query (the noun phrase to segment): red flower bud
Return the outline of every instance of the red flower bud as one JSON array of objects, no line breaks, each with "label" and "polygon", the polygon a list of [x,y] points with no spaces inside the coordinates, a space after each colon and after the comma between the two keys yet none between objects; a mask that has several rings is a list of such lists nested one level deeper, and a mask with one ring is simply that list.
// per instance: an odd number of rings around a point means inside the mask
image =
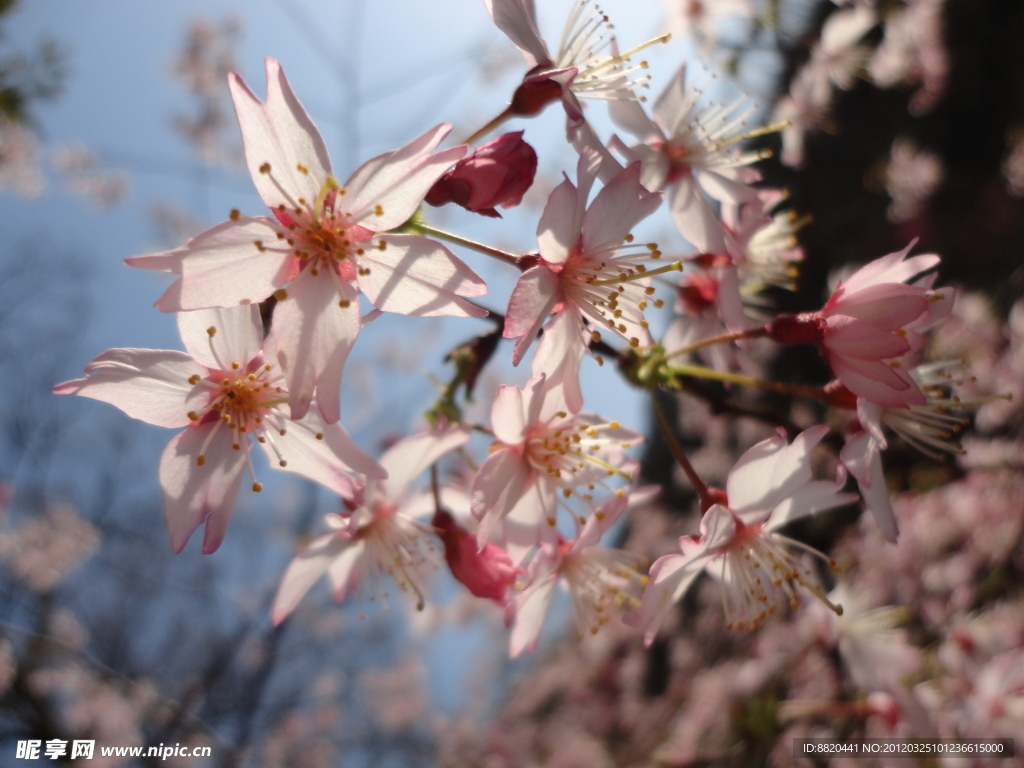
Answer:
[{"label": "red flower bud", "polygon": [[717,303],[719,290],[719,281],[711,275],[705,272],[694,272],[684,277],[682,283],[677,290],[681,304],[690,316],[701,317],[705,311],[714,307]]},{"label": "red flower bud", "polygon": [[501,217],[494,207],[510,208],[519,204],[524,194],[533,183],[537,165],[536,151],[522,139],[522,131],[504,134],[477,149],[471,154],[457,163],[453,169],[438,180],[424,198],[429,205],[438,206],[452,202],[474,212],[491,217]]},{"label": "red flower bud", "polygon": [[477,537],[460,526],[448,512],[437,509],[431,523],[444,544],[446,561],[454,577],[464,585],[475,596],[489,599],[501,605],[507,603],[509,589],[523,570],[513,565],[506,552],[495,544],[488,542],[483,549],[478,548]]}]

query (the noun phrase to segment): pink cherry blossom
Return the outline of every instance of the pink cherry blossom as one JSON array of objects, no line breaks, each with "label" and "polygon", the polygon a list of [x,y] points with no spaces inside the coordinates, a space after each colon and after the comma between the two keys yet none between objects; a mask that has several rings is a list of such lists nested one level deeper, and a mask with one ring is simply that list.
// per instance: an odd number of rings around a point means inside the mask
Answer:
[{"label": "pink cherry blossom", "polygon": [[863,267],[838,286],[821,311],[797,316],[779,315],[770,326],[772,338],[783,343],[817,343],[836,377],[853,393],[883,407],[900,407],[925,404],[926,397],[901,360],[906,355],[920,349],[925,343],[921,331],[944,319],[952,309],[954,291],[932,291],[933,275],[907,285],[909,280],[939,264],[937,255],[920,255],[905,259],[915,241],[903,250],[883,257]]},{"label": "pink cherry blossom", "polygon": [[[565,401],[562,388],[549,386],[544,375],[530,380],[524,389],[501,386],[492,407],[492,424],[496,439],[472,483],[471,492],[471,512],[481,522],[477,537],[482,546],[498,522],[503,522],[504,539],[513,562],[520,563],[535,545],[541,542],[554,543],[557,539],[557,520],[560,507],[569,511],[573,520],[582,525],[601,501],[594,498],[603,492],[624,496],[625,490],[611,488],[607,481],[615,476],[631,483],[637,467],[636,461],[627,457],[622,450],[642,440],[639,434],[593,415],[570,410]],[[568,504],[573,498],[588,514],[582,516]]]},{"label": "pink cherry blossom", "polygon": [[[468,432],[459,426],[413,435],[395,444],[381,457],[381,466],[389,473],[384,481],[368,477],[363,501],[350,514],[328,514],[325,520],[331,531],[313,541],[296,556],[285,572],[272,611],[273,622],[280,623],[290,614],[313,585],[326,573],[330,580],[337,600],[341,601],[365,580],[377,581],[384,572],[403,590],[416,596],[418,609],[422,609],[425,603],[423,583],[439,561],[434,531],[424,520],[436,511],[436,501],[432,490],[410,491],[413,481],[433,463],[468,440]],[[439,492],[441,503],[446,507],[459,505],[457,489],[441,485]],[[378,582],[373,587],[378,594],[384,591]]]},{"label": "pink cherry blossom", "polygon": [[261,316],[256,306],[179,313],[177,322],[187,352],[140,349],[111,349],[97,357],[85,369],[88,376],[56,385],[57,394],[76,394],[113,404],[130,416],[164,427],[186,427],[166,447],[159,466],[173,551],[180,553],[196,528],[206,523],[203,551],[210,554],[220,546],[245,468],[254,476],[253,491],[262,490],[252,468],[250,438],[255,438],[268,454],[273,465],[316,481],[348,499],[358,498],[363,486],[350,475],[353,470],[378,479],[387,473],[358,448],[340,425],[327,425],[317,413],[309,413],[299,421],[288,416],[289,395],[279,366],[264,357]]},{"label": "pink cherry blossom", "polygon": [[718,25],[724,19],[738,16],[748,18],[752,16],[753,10],[749,0],[663,0],[668,14],[668,26],[673,34],[681,34],[691,36],[698,48],[705,56],[709,56],[718,38]]},{"label": "pink cherry blossom", "polygon": [[645,66],[629,67],[629,56],[657,42],[667,42],[667,35],[651,40],[623,54],[617,50],[612,25],[598,7],[587,0],[575,3],[563,31],[557,54],[552,57],[538,30],[533,0],[483,0],[495,24],[522,52],[531,68],[515,93],[510,108],[511,115],[536,115],[551,101],[561,99],[569,121],[570,131],[586,121],[577,98],[613,99],[635,99],[631,89],[634,85],[626,76]]},{"label": "pink cherry blossom", "polygon": [[554,543],[543,546],[531,562],[528,574],[529,584],[509,607],[507,612],[515,621],[510,638],[510,657],[514,658],[525,650],[533,651],[555,587],[559,582],[565,586],[572,600],[580,636],[597,633],[601,627],[612,619],[614,609],[640,606],[639,596],[646,579],[638,573],[642,561],[639,556],[625,551],[597,546],[603,534],[616,522],[627,505],[627,497],[610,498],[586,523],[575,540],[567,540],[559,535]]},{"label": "pink cherry blossom", "polygon": [[701,252],[728,253],[729,247],[726,235],[705,194],[716,200],[738,204],[756,198],[757,191],[740,178],[738,170],[760,159],[762,155],[756,152],[734,152],[735,146],[751,134],[743,131],[744,120],[753,112],[753,108],[744,108],[745,98],[728,105],[699,108],[701,89],[687,88],[685,64],[678,72],[654,105],[654,121],[647,116],[640,104],[628,101],[611,102],[608,109],[615,123],[642,142],[630,147],[614,136],[611,146],[630,162],[640,161],[643,167],[640,180],[645,188],[652,191],[668,189],[670,214],[679,232]]},{"label": "pink cherry blossom", "polygon": [[701,520],[700,538],[680,537],[681,555],[666,555],[653,563],[640,610],[630,618],[645,629],[645,642],[651,643],[671,606],[680,600],[699,574],[705,571],[721,583],[729,628],[743,629],[757,625],[782,604],[798,605],[797,587],[830,604],[810,572],[787,549],[796,544],[776,531],[795,519],[856,500],[856,495],[840,492],[846,478],[841,469],[836,482],[812,479],[808,453],[830,431],[823,424],[800,433],[790,445],[780,435],[762,441],[744,453],[726,479],[726,503],[711,506]]},{"label": "pink cherry blossom", "polygon": [[403,234],[377,234],[400,226],[408,220],[436,180],[466,151],[463,146],[432,153],[451,128],[441,124],[405,146],[366,161],[341,186],[333,177],[324,141],[293,93],[277,61],[267,59],[268,96],[263,104],[234,73],[229,79],[251,178],[274,217],[246,217],[233,210],[230,220],[201,233],[176,250],[127,259],[130,266],[169,271],[180,276],[156,304],[164,312],[257,303],[275,294],[279,302],[273,317],[280,346],[275,352],[290,389],[292,418],[302,418],[316,393],[321,415],[332,424],[340,418],[339,393],[343,365],[361,327],[358,296],[361,291],[378,310],[411,315],[485,316],[486,312],[459,297],[481,296],[487,289],[483,281],[444,246],[422,237]]},{"label": "pink cherry blossom", "polygon": [[576,187],[567,178],[552,192],[537,228],[540,261],[522,274],[511,294],[503,336],[518,339],[513,352],[513,364],[518,364],[550,313],[568,313],[582,340],[585,321],[601,329],[592,331],[596,341],[605,328],[623,337],[634,347],[650,345],[651,338],[643,312],[651,298],[650,275],[682,268],[680,262],[651,269],[647,267],[662,256],[654,244],[633,244],[630,230],[659,206],[661,196],[649,193],[639,184],[639,163],[622,170],[597,194],[588,208],[587,202],[597,172],[598,156],[586,149],[579,158]]},{"label": "pink cherry blossom", "polygon": [[857,420],[854,429],[848,434],[839,458],[858,483],[865,506],[875,519],[885,538],[895,544],[899,531],[890,501],[880,453],[888,447],[883,428],[888,427],[911,445],[936,460],[944,453],[963,453],[963,447],[950,439],[966,425],[967,419],[951,414],[949,410],[959,410],[972,405],[975,401],[961,401],[948,391],[955,384],[962,383],[970,377],[960,361],[943,361],[920,365],[910,371],[911,377],[925,395],[927,402],[903,407],[883,407],[861,397],[856,397],[847,389],[840,387],[833,392],[834,402],[856,411]]},{"label": "pink cherry blossom", "polygon": [[458,161],[453,169],[438,179],[426,195],[425,202],[436,207],[451,202],[487,217],[501,218],[495,207],[510,208],[519,205],[525,192],[532,186],[537,168],[537,155],[532,146],[523,140],[523,131],[504,134],[477,149],[470,155]]}]

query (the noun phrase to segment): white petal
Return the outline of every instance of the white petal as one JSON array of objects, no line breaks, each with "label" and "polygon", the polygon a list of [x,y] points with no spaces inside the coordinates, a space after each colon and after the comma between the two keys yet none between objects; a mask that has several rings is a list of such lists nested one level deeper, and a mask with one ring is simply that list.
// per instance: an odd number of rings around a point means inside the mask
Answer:
[{"label": "white petal", "polygon": [[374,244],[385,242],[386,249],[367,248],[359,260],[359,267],[370,272],[358,276],[359,287],[375,306],[381,310],[414,316],[428,316],[447,315],[463,317],[487,317],[487,311],[464,300],[458,296],[474,297],[486,294],[487,287],[483,280],[443,245],[423,237],[411,235],[387,235],[373,240]]},{"label": "white petal", "polygon": [[331,533],[317,539],[299,553],[289,565],[282,579],[272,610],[272,620],[275,625],[281,623],[294,609],[317,580],[326,573],[328,568],[352,543],[352,539],[343,533]]},{"label": "white petal", "polygon": [[585,251],[607,245],[621,245],[636,224],[651,214],[661,205],[662,195],[648,193],[639,183],[641,163],[633,163],[614,177],[595,197],[586,212],[582,228],[582,244]]},{"label": "white petal", "polygon": [[387,498],[394,502],[400,501],[406,494],[413,481],[432,464],[446,454],[466,443],[470,436],[468,429],[457,424],[447,429],[420,433],[404,439],[395,444],[381,457],[380,464],[389,473],[383,485]]},{"label": "white petal", "polygon": [[[233,450],[233,432],[218,421],[185,429],[171,440],[161,456],[159,476],[164,495],[166,516],[173,550],[176,554],[182,550],[195,530],[205,521],[207,527],[202,551],[208,555],[218,548],[225,532],[245,465],[244,449]],[[204,465],[199,466],[198,461],[203,445],[213,430],[217,430],[203,453]]]},{"label": "white petal", "polygon": [[200,385],[191,385],[188,380],[195,375],[205,377],[209,371],[184,352],[165,350],[131,349],[109,349],[89,363],[85,370],[89,376],[55,385],[54,392],[58,394],[75,394],[108,403],[119,408],[132,417],[163,427],[183,427],[190,423],[188,412],[204,408],[210,401],[210,390]]},{"label": "white petal", "polygon": [[[233,362],[243,369],[261,353],[263,338],[263,326],[258,305],[251,305],[181,312],[177,314],[178,329],[183,342],[190,355],[207,368],[218,370],[231,370]],[[211,338],[209,331],[212,327],[215,331]]]},{"label": "white petal", "polygon": [[532,66],[550,63],[550,58],[544,41],[539,34],[536,23],[532,0],[484,0],[485,5],[495,24],[526,55],[528,63]]},{"label": "white petal", "polygon": [[[279,302],[275,308],[273,330],[266,349],[273,351],[286,377],[293,420],[300,418],[307,412],[316,391],[321,412],[328,422],[338,421],[339,397],[342,368],[361,327],[361,322],[356,292],[347,282],[334,280],[324,271],[314,278],[306,269],[288,288],[288,298]],[[342,296],[338,290],[347,290],[348,307],[340,307]]]},{"label": "white petal", "polygon": [[538,636],[557,580],[553,577],[545,580],[529,591],[523,594],[516,602],[515,623],[510,635],[510,658],[515,658],[525,650],[532,652],[535,648]]},{"label": "white petal", "polygon": [[374,232],[392,229],[406,222],[420,204],[434,183],[456,162],[465,154],[467,147],[459,146],[430,154],[452,129],[450,125],[441,123],[405,146],[374,157],[359,167],[345,183],[346,194],[340,201],[344,211],[352,216],[352,221]]},{"label": "white petal", "polygon": [[[263,445],[272,466],[300,475],[323,485],[349,500],[356,498],[361,491],[362,484],[352,476],[353,472],[380,479],[386,476],[386,471],[356,445],[340,424],[327,424],[316,410],[311,410],[301,420],[286,422],[285,432],[283,436],[276,432]],[[282,468],[278,460],[278,455],[287,463]]]},{"label": "white petal", "polygon": [[288,267],[292,258],[277,237],[278,227],[265,218],[243,221],[226,221],[194,237],[181,250],[181,280],[157,302],[157,307],[165,312],[200,309],[210,307],[230,307],[249,303],[256,304],[265,299],[286,282]]},{"label": "white petal", "polygon": [[[300,197],[312,205],[330,171],[330,162],[323,139],[292,91],[278,62],[268,58],[266,62],[267,102],[262,104],[236,73],[229,74],[229,86],[241,130],[247,165],[254,184],[264,202],[273,209],[282,204],[291,209],[301,205]],[[269,163],[269,172],[265,173],[259,169]],[[303,174],[299,166],[309,171]]]}]

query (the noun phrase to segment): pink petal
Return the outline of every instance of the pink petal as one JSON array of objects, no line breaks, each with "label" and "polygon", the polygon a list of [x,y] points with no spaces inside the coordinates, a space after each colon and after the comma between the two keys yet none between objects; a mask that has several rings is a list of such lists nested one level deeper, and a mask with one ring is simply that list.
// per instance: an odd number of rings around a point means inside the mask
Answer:
[{"label": "pink petal", "polygon": [[487,317],[487,311],[459,298],[459,296],[475,297],[486,293],[487,287],[483,280],[441,244],[419,236],[409,235],[389,235],[374,239],[373,243],[386,242],[386,249],[367,248],[365,254],[359,257],[360,268],[370,270],[358,276],[359,287],[374,305],[381,310],[416,316],[449,315],[463,317]]},{"label": "pink petal", "polygon": [[[185,429],[171,440],[161,456],[159,476],[164,495],[166,515],[173,552],[180,553],[194,532],[204,521],[207,526],[203,547],[204,554],[210,554],[220,546],[234,502],[245,465],[244,449],[234,450],[232,446],[234,438],[232,431],[221,426],[221,422],[216,421]],[[217,430],[203,452],[203,446],[213,430]],[[199,466],[198,461],[201,451],[204,458],[203,466]]]},{"label": "pink petal", "polygon": [[530,478],[512,509],[502,521],[502,535],[506,549],[512,562],[517,565],[521,565],[538,545],[556,545],[558,536],[557,528],[548,523],[548,518],[554,519],[557,509],[556,495],[560,490],[552,483],[546,482],[544,477],[535,474]]},{"label": "pink petal", "polygon": [[289,565],[281,581],[271,613],[272,620],[275,625],[280,624],[294,609],[309,590],[327,571],[329,566],[352,544],[352,539],[344,534],[335,532],[319,537],[297,555]]},{"label": "pink petal", "polygon": [[497,439],[508,445],[513,446],[519,445],[525,440],[528,424],[523,404],[523,392],[517,387],[503,385],[499,388],[491,409],[491,422]]},{"label": "pink petal", "polygon": [[[330,162],[323,139],[292,91],[278,62],[268,58],[266,62],[267,100],[264,105],[235,73],[229,75],[229,87],[241,130],[247,165],[255,187],[268,207],[273,208],[283,205],[290,209],[303,205],[301,198],[311,205],[316,199],[330,171]],[[259,170],[269,163],[269,173]],[[302,172],[299,165],[308,171]]]},{"label": "pink petal", "polygon": [[390,448],[381,458],[381,466],[389,473],[384,486],[386,497],[393,501],[401,500],[406,494],[411,483],[432,464],[451,451],[465,444],[469,439],[470,435],[467,428],[456,425],[443,430],[420,433],[400,441]]},{"label": "pink petal", "polygon": [[848,441],[840,457],[857,479],[865,506],[871,512],[885,539],[891,543],[896,543],[898,536],[898,527],[891,504],[883,470],[880,451],[864,446],[865,441],[870,442],[870,437],[866,434]]},{"label": "pink petal", "polygon": [[811,470],[808,457],[810,450],[830,431],[826,425],[818,425],[802,432],[788,446],[784,438],[777,436],[758,443],[742,455],[728,476],[726,487],[729,507],[746,523],[750,524],[766,517],[770,510],[811,480]]},{"label": "pink petal", "polygon": [[328,576],[332,586],[335,600],[340,602],[350,593],[358,588],[360,581],[367,569],[367,546],[364,540],[354,542],[347,548],[330,565],[328,569]]},{"label": "pink petal", "polygon": [[669,212],[678,230],[699,252],[710,253],[727,253],[724,229],[691,174],[687,174],[680,179],[669,189]]},{"label": "pink petal", "polygon": [[909,405],[922,404],[926,403],[926,397],[903,368],[894,369],[884,362],[870,361],[835,354],[827,355],[829,364],[837,378],[852,392],[858,396],[884,407],[905,407]]},{"label": "pink petal", "polygon": [[596,153],[599,158],[600,163],[597,176],[606,183],[624,168],[604,145],[588,121],[583,121],[577,126],[568,129],[568,138],[570,143],[577,152],[581,154],[586,150]]},{"label": "pink petal", "polygon": [[[292,418],[298,419],[305,415],[316,391],[321,412],[329,423],[337,422],[342,368],[361,327],[356,291],[348,283],[335,280],[325,271],[314,277],[306,270],[288,287],[288,298],[278,303],[275,309],[272,339],[268,339],[267,348],[274,349],[288,384]],[[338,305],[342,297],[338,290],[346,291],[347,308]]]},{"label": "pink petal", "polygon": [[635,226],[658,208],[662,200],[661,195],[648,193],[639,183],[641,163],[633,163],[614,177],[595,197],[585,214],[582,227],[582,243],[584,251],[610,244],[620,245]]},{"label": "pink petal", "polygon": [[[216,370],[229,370],[234,362],[243,369],[261,353],[263,340],[263,326],[258,305],[249,305],[182,312],[177,314],[179,332],[186,349],[195,360],[208,368]],[[213,336],[208,335],[210,327],[216,330]]]},{"label": "pink petal", "polygon": [[182,258],[187,251],[187,247],[182,247],[177,249],[125,258],[125,264],[132,267],[170,272],[180,275]]},{"label": "pink petal", "polygon": [[497,27],[526,55],[527,61],[532,66],[550,63],[550,58],[544,41],[539,34],[536,24],[532,0],[484,0],[484,4]]},{"label": "pink petal", "polygon": [[844,481],[838,483],[822,480],[811,481],[784,500],[774,509],[765,527],[766,530],[774,530],[782,527],[792,521],[830,508],[852,503],[858,500],[858,495],[851,493],[842,493],[841,489],[845,483],[845,473],[840,473]]},{"label": "pink petal", "polygon": [[379,155],[367,161],[356,170],[345,183],[346,196],[342,198],[343,209],[352,216],[352,221],[374,232],[384,231],[400,226],[410,218],[435,182],[467,152],[464,145],[430,154],[452,129],[449,124],[440,124],[403,147]]},{"label": "pink petal", "polygon": [[748,202],[757,198],[759,189],[729,178],[719,172],[707,170],[701,170],[695,172],[699,184],[710,197],[721,202],[737,204]]},{"label": "pink petal", "polygon": [[513,350],[513,365],[518,365],[551,311],[562,298],[561,286],[558,276],[543,263],[529,269],[521,275],[514,288],[509,301],[503,333],[504,338],[519,338]]},{"label": "pink petal", "polygon": [[187,381],[193,376],[205,377],[209,372],[184,352],[165,350],[131,349],[111,349],[94,358],[85,369],[87,377],[58,384],[54,388],[55,394],[75,394],[108,403],[117,407],[133,418],[163,427],[183,427],[190,423],[188,412],[206,407],[210,400],[209,390],[202,386],[194,386]]},{"label": "pink petal", "polygon": [[692,555],[703,550],[714,550],[724,546],[733,540],[736,534],[736,520],[732,512],[727,508],[718,504],[714,504],[703,515],[700,526],[701,537],[699,545],[692,545],[691,540],[684,538],[680,539],[680,544],[685,554]]},{"label": "pink petal", "polygon": [[875,285],[886,283],[904,283],[920,273],[932,268],[940,262],[939,257],[933,254],[917,256],[904,260],[909,251],[917,243],[916,238],[901,251],[886,255],[866,265],[856,272],[840,286],[847,294]]},{"label": "pink petal", "polygon": [[656,121],[668,136],[674,138],[679,130],[680,124],[687,116],[689,111],[686,107],[689,98],[686,86],[686,64],[684,63],[679,69],[665,88],[654,104],[653,111]]},{"label": "pink petal", "polygon": [[541,257],[550,264],[563,264],[577,246],[581,233],[586,200],[585,195],[580,205],[580,191],[566,178],[552,191],[538,225],[537,232],[538,247]]},{"label": "pink petal", "polygon": [[181,250],[181,280],[165,293],[156,305],[161,311],[168,312],[254,303],[264,300],[287,281],[287,268],[292,259],[286,247],[278,247],[277,227],[265,218],[245,221],[226,221],[194,237]]},{"label": "pink petal", "polygon": [[680,600],[703,569],[704,550],[695,555],[666,555],[655,561],[650,570],[650,580],[643,594],[640,609],[630,622],[644,628],[644,641],[647,646],[651,644],[670,609]]},{"label": "pink petal", "polygon": [[515,603],[515,623],[511,632],[509,650],[510,658],[515,658],[525,650],[532,653],[535,649],[538,636],[552,596],[557,579],[551,576],[523,593]]},{"label": "pink petal", "polygon": [[928,302],[924,290],[915,286],[909,286],[899,283],[885,283],[868,287],[854,292],[843,290],[837,301],[830,301],[826,309],[826,316],[839,315],[850,316],[877,326],[886,330],[895,330],[920,317],[928,308]]},{"label": "pink petal", "polygon": [[531,374],[534,378],[544,374],[548,389],[559,390],[558,396],[565,404],[566,410],[571,413],[578,413],[584,404],[579,377],[580,364],[586,347],[583,324],[578,311],[574,307],[568,306],[547,323],[534,354],[531,365]]},{"label": "pink petal", "polygon": [[471,507],[473,515],[481,522],[478,531],[478,541],[481,546],[487,541],[494,526],[511,511],[532,483],[532,473],[529,467],[519,454],[511,449],[501,449],[490,455],[481,466],[473,482],[471,490]]},{"label": "pink petal", "polygon": [[643,144],[647,145],[657,142],[664,142],[666,138],[660,128],[645,112],[639,101],[628,98],[608,101],[608,113],[615,125],[628,132]]},{"label": "pink petal", "polygon": [[823,344],[828,352],[845,357],[853,357],[863,360],[880,360],[896,358],[910,351],[911,346],[904,338],[872,324],[842,315],[835,315],[827,318]]},{"label": "pink petal", "polygon": [[[311,410],[299,421],[286,422],[285,435],[275,432],[267,442],[262,444],[272,467],[303,476],[328,488],[348,500],[355,499],[362,490],[362,484],[351,475],[354,471],[371,478],[383,479],[387,475],[386,470],[359,448],[340,424],[327,424],[316,410]],[[278,457],[287,463],[281,467]]]}]

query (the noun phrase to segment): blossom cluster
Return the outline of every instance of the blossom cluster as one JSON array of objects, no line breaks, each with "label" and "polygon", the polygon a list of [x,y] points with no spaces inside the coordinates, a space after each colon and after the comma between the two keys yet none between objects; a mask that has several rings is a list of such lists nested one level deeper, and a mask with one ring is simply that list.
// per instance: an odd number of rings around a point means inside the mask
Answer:
[{"label": "blossom cluster", "polygon": [[[705,96],[706,82],[681,66],[648,110],[638,53],[666,36],[621,52],[607,18],[586,0],[574,6],[557,52],[550,52],[527,0],[484,0],[494,22],[522,52],[529,68],[506,109],[469,140],[481,139],[506,121],[531,116],[557,100],[566,112],[566,137],[579,159],[552,190],[536,224],[536,250],[514,254],[432,227],[423,206],[454,204],[490,219],[519,204],[533,183],[539,157],[520,129],[479,145],[442,147],[453,126],[440,123],[400,147],[364,161],[342,182],[335,176],[324,141],[275,60],[266,60],[267,98],[261,99],[235,73],[228,76],[249,175],[267,210],[256,216],[239,211],[173,250],[128,258],[128,266],[170,273],[173,280],[155,307],[176,314],[184,350],[111,349],[93,359],[82,378],[59,384],[54,391],[105,401],[148,423],[182,430],[167,444],[159,468],[172,549],[179,553],[201,526],[205,554],[220,547],[244,475],[259,492],[252,446],[261,445],[271,465],[313,480],[341,497],[325,533],[300,550],[283,575],[272,618],[281,623],[325,574],[339,600],[353,593],[384,599],[391,582],[424,607],[430,573],[443,564],[472,595],[491,600],[504,611],[512,656],[534,647],[555,586],[569,591],[581,635],[623,618],[652,642],[669,613],[703,573],[720,583],[728,627],[748,630],[813,598],[840,616],[843,610],[813,558],[836,564],[782,531],[795,521],[862,500],[886,542],[896,544],[899,534],[880,459],[893,433],[927,453],[960,451],[949,439],[962,425],[955,388],[969,378],[958,362],[926,359],[927,334],[952,313],[955,291],[936,287],[936,254],[910,255],[916,243],[870,262],[841,281],[818,311],[770,316],[766,289],[792,288],[804,254],[797,241],[799,214],[785,208],[785,191],[767,186],[757,165],[771,154],[757,139],[790,126],[747,127],[756,111],[743,98],[718,105]],[[344,367],[363,327],[387,314],[486,319],[500,328],[463,346],[453,380],[422,426],[374,458],[342,426],[341,385]],[[609,531],[658,491],[640,483],[639,431],[585,410],[580,366],[587,355],[614,360],[627,381],[650,394],[664,442],[696,491],[701,517],[699,535],[679,539],[680,553],[661,553],[647,574],[641,557],[600,544]],[[784,429],[748,447],[719,489],[703,481],[673,433],[658,398],[701,381],[787,393],[843,414],[829,480],[815,470],[830,463],[827,423]],[[457,393],[469,393],[501,337],[512,340],[511,362],[518,367],[532,352],[528,381],[496,388],[487,425],[466,420]],[[815,346],[830,376],[826,383],[749,377],[753,350],[773,344]],[[520,272],[501,315],[482,306],[492,293],[479,274],[443,242],[512,266]],[[633,235],[664,206],[676,232],[665,248]],[[602,98],[616,127],[634,138],[601,137],[580,102]],[[856,42],[862,19],[849,17],[854,29],[829,34],[836,48]],[[841,87],[845,70],[825,70]]]}]

